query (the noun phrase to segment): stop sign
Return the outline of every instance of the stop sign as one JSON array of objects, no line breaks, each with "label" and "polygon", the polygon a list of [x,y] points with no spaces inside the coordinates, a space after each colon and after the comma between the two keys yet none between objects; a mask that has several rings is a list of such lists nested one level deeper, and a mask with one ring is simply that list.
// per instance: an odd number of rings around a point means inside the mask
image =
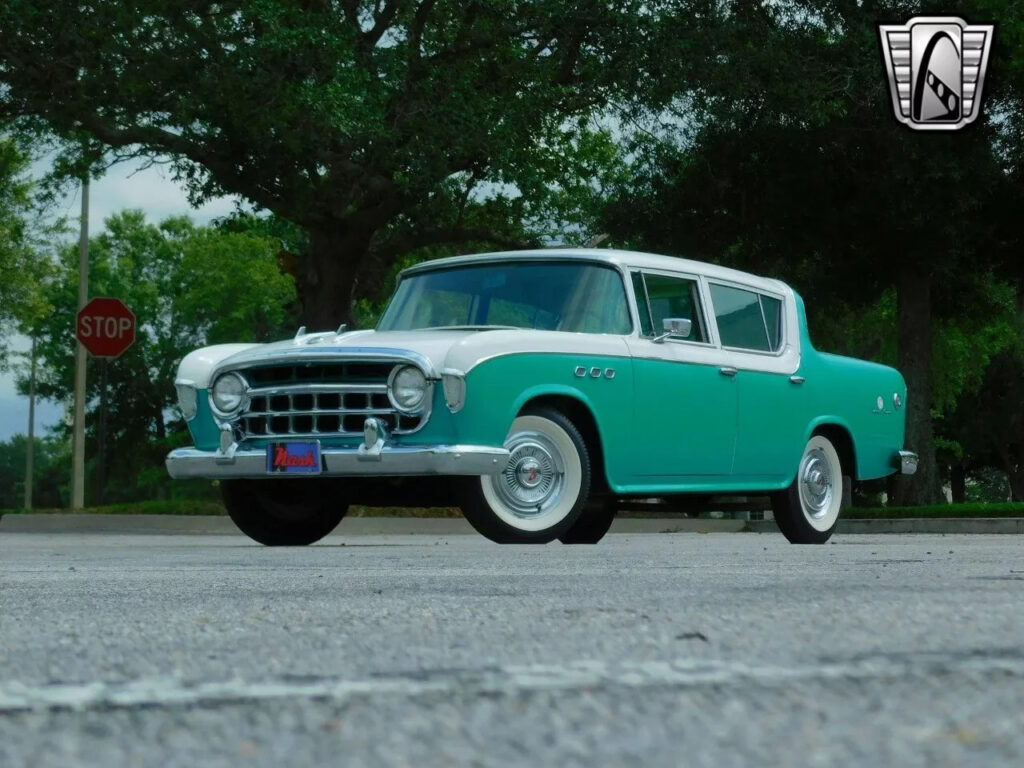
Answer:
[{"label": "stop sign", "polygon": [[114,358],[119,356],[131,346],[135,337],[135,316],[119,298],[97,297],[88,302],[78,313],[76,332],[77,338],[93,357]]}]

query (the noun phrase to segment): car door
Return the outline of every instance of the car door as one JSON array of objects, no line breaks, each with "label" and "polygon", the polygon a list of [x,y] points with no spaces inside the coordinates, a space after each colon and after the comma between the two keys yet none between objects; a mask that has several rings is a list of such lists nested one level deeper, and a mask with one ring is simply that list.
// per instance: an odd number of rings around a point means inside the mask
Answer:
[{"label": "car door", "polygon": [[733,475],[734,482],[747,483],[765,482],[770,485],[793,475],[802,447],[809,416],[807,397],[799,371],[800,362],[799,337],[795,325],[795,313],[789,312],[792,296],[709,279],[708,290],[722,350],[729,354],[736,374],[738,404],[737,435]]},{"label": "car door", "polygon": [[[636,434],[641,438],[632,456],[631,471],[637,482],[653,487],[713,483],[729,476],[732,470],[737,414],[737,387],[733,377],[723,370],[722,351],[714,344],[700,280],[697,276],[642,270],[631,271],[632,286],[640,321],[640,336],[628,339],[634,369]],[[688,319],[693,323],[689,338],[670,337],[655,341],[662,332],[662,321],[668,317]]]}]

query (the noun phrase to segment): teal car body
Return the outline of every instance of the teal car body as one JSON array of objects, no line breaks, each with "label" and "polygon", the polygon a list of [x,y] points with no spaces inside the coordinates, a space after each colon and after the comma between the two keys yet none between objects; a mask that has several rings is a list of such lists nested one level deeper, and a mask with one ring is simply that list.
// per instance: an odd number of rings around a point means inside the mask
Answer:
[{"label": "teal car body", "polygon": [[[510,461],[505,441],[518,414],[541,402],[571,413],[589,444],[602,489],[614,497],[779,492],[792,485],[812,435],[826,434],[840,456],[843,474],[859,481],[908,470],[912,455],[904,451],[906,385],[898,370],[878,364],[819,352],[810,341],[802,298],[784,283],[709,264],[656,255],[606,250],[543,250],[440,259],[402,272],[393,302],[376,330],[305,334],[271,345],[222,345],[195,351],[181,363],[176,386],[195,446],[171,452],[166,463],[173,477],[267,478],[269,445],[296,440],[316,441],[323,456],[319,474],[360,480],[373,477],[499,475]],[[536,269],[556,265],[552,280],[585,266],[586,289],[556,312],[511,292],[517,269]],[[444,284],[447,274],[472,274],[504,274],[490,282],[483,276],[469,304]],[[423,391],[417,406],[402,411],[400,399]],[[503,321],[479,323],[484,304]],[[544,279],[532,279],[538,296],[550,290]]]}]

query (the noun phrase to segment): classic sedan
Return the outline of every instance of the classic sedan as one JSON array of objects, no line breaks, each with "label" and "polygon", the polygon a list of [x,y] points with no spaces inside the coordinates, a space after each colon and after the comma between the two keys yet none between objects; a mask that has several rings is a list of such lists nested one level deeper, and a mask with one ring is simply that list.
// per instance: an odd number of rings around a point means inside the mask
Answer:
[{"label": "classic sedan", "polygon": [[333,530],[351,505],[457,505],[477,531],[501,543],[594,543],[606,533],[622,500],[690,495],[770,495],[778,528],[793,543],[823,543],[833,534],[848,484],[916,469],[917,456],[904,448],[906,385],[899,372],[883,365],[819,352],[810,343],[802,298],[784,283],[711,264],[627,251],[558,249],[461,256],[425,262],[405,270],[375,330],[300,332],[292,339],[272,344],[210,346],[191,353],[181,362],[175,386],[195,447],[173,450],[165,462],[173,478],[218,478],[227,511],[241,530],[264,545],[310,544]]}]

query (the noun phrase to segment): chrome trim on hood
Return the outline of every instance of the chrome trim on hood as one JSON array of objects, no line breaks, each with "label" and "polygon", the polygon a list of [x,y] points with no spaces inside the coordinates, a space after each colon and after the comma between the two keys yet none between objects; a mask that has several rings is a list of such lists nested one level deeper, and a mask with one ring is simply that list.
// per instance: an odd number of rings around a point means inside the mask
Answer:
[{"label": "chrome trim on hood", "polygon": [[210,378],[211,383],[224,372],[243,369],[276,361],[285,362],[289,364],[308,362],[321,362],[327,359],[349,359],[373,362],[410,362],[417,365],[429,380],[440,380],[440,376],[432,362],[427,356],[413,350],[400,348],[328,346],[322,346],[314,348],[299,346],[282,348],[246,350],[223,360],[214,370]]}]

